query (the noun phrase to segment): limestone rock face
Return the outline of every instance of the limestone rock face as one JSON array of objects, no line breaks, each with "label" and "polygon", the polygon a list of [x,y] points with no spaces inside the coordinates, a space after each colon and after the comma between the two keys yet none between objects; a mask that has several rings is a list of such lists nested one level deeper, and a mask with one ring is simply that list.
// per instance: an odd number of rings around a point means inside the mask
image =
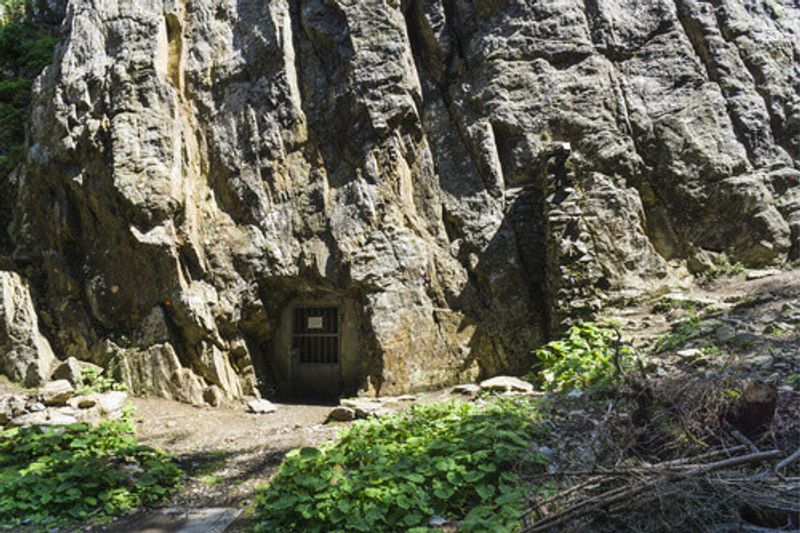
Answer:
[{"label": "limestone rock face", "polygon": [[794,0],[663,0],[624,2],[613,0],[434,0],[114,1],[69,0],[55,61],[37,81],[27,162],[22,175],[13,229],[16,264],[32,271],[43,300],[38,310],[60,354],[112,367],[132,388],[195,401],[212,385],[237,399],[280,384],[274,342],[282,307],[301,295],[331,294],[357,302],[360,313],[362,388],[380,395],[526,370],[530,349],[548,338],[567,318],[595,312],[606,289],[651,285],[669,277],[670,263],[710,251],[756,266],[778,264],[797,255],[800,233],[800,10]]},{"label": "limestone rock face", "polygon": [[19,381],[30,387],[42,385],[49,379],[56,361],[49,342],[40,332],[38,319],[32,300],[28,283],[17,273],[0,271],[0,371],[12,380]]}]

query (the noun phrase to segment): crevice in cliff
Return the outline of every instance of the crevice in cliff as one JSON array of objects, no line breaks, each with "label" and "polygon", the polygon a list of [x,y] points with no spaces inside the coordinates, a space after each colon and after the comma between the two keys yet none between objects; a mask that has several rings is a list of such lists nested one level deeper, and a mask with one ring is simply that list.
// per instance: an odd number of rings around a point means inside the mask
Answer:
[{"label": "crevice in cliff", "polygon": [[[473,166],[482,178],[487,191],[497,198],[503,193],[497,190],[493,179],[486,176],[474,143],[459,112],[458,105],[450,92],[451,87],[457,85],[458,80],[453,78],[463,67],[453,66],[466,64],[460,37],[455,29],[453,1],[444,2],[447,32],[454,44],[449,56],[444,56],[441,50],[432,51],[425,44],[421,19],[424,18],[421,0],[413,0],[405,14],[407,32],[412,49],[413,56],[419,79],[428,81],[443,103],[460,141],[469,155]],[[439,61],[438,69],[428,63],[432,61]],[[423,105],[420,120],[425,120]],[[439,77],[435,72],[441,72]]]},{"label": "crevice in cliff", "polygon": [[180,93],[182,87],[182,65],[183,43],[182,28],[181,23],[177,15],[173,13],[166,13],[165,18],[167,37],[167,62],[166,69],[168,78]]}]

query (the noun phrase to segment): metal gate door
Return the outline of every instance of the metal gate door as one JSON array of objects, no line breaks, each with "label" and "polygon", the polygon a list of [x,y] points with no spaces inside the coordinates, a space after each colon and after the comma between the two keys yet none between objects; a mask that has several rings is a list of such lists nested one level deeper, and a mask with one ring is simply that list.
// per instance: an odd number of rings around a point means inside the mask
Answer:
[{"label": "metal gate door", "polygon": [[295,307],[293,315],[292,357],[293,377],[293,393],[300,395],[335,395],[339,394],[340,378],[340,338],[339,309],[335,307]]}]

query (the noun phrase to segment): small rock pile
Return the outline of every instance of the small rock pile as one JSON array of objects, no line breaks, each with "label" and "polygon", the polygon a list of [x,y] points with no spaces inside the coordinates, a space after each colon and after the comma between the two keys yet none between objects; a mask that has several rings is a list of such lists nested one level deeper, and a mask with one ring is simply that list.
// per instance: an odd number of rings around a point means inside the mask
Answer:
[{"label": "small rock pile", "polygon": [[[339,406],[332,409],[328,415],[326,423],[337,422],[344,422],[375,417],[379,417],[403,410],[407,406],[417,402],[418,398],[412,395],[403,395],[394,397],[358,398],[342,399]],[[508,376],[499,376],[482,381],[480,384],[464,384],[455,386],[449,393],[456,396],[468,396],[473,397],[482,392],[489,392],[510,395],[522,395],[539,396],[544,393],[535,391],[532,384],[516,377]]]},{"label": "small rock pile", "polygon": [[18,427],[83,423],[96,424],[105,419],[115,419],[122,416],[122,410],[129,395],[122,391],[112,391],[101,393],[77,394],[73,386],[69,381],[63,379],[49,382],[36,392],[28,394],[11,394],[0,397],[0,429]]}]

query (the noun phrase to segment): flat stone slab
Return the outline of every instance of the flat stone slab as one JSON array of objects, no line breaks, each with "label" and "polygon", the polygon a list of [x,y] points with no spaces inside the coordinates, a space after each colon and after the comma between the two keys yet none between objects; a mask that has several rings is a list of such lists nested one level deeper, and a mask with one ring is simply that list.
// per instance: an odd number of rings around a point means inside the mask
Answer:
[{"label": "flat stone slab", "polygon": [[242,510],[234,508],[215,508],[189,509],[167,508],[138,521],[135,525],[123,526],[115,530],[130,533],[136,532],[141,533],[223,533],[240,514]]},{"label": "flat stone slab", "polygon": [[257,414],[267,414],[275,412],[277,409],[272,403],[267,400],[263,399],[255,399],[250,401],[247,405],[249,412]]},{"label": "flat stone slab", "polygon": [[780,273],[780,270],[776,269],[753,269],[747,271],[746,278],[747,281],[752,281],[776,275]]},{"label": "flat stone slab", "polygon": [[498,376],[493,378],[485,380],[480,383],[480,387],[484,390],[495,391],[513,391],[527,393],[533,392],[533,386],[532,384],[518,378],[510,376]]}]

